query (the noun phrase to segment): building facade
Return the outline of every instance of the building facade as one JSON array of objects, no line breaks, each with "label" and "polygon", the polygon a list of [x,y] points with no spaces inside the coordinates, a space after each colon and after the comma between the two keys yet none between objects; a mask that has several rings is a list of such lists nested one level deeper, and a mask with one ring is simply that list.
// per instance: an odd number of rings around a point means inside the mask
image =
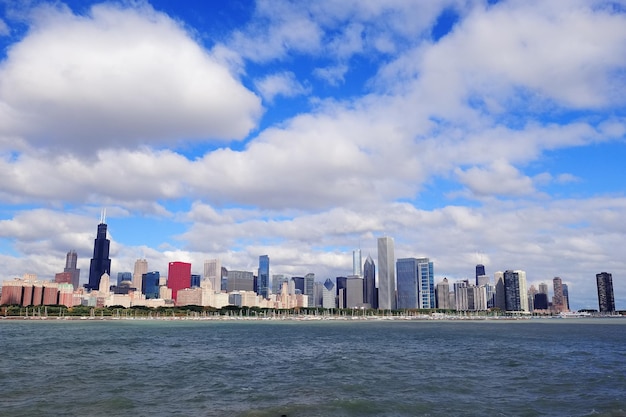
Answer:
[{"label": "building facade", "polygon": [[88,283],[84,286],[89,290],[98,290],[100,284],[100,280],[103,274],[110,275],[111,261],[109,257],[110,241],[107,237],[107,225],[104,221],[104,216],[102,216],[101,222],[97,228],[97,235],[94,241],[94,246],[93,257],[90,263],[90,269]]},{"label": "building facade", "polygon": [[612,278],[612,273],[602,272],[596,275],[596,280],[600,313],[612,313],[616,311],[615,306],[613,287]]},{"label": "building facade", "polygon": [[168,273],[167,286],[172,292],[172,299],[176,302],[177,298],[177,294],[179,290],[186,289],[191,287],[191,264],[184,262],[170,262],[168,266]]},{"label": "building facade", "polygon": [[394,240],[390,237],[382,237],[377,239],[378,259],[378,277],[379,281],[378,290],[378,308],[383,310],[396,309],[396,290],[395,267]]},{"label": "building facade", "polygon": [[268,298],[271,292],[270,273],[270,260],[268,255],[263,255],[259,257],[259,263],[257,285],[257,294],[264,298]]}]

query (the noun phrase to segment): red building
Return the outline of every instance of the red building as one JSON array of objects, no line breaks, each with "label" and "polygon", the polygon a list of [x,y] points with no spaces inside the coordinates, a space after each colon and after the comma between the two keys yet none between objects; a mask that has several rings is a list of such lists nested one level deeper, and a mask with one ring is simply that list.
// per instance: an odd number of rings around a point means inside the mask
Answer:
[{"label": "red building", "polygon": [[72,273],[70,272],[61,272],[63,273],[59,273],[55,274],[55,283],[72,283]]},{"label": "red building", "polygon": [[170,262],[168,268],[167,287],[172,290],[172,297],[175,302],[177,299],[177,294],[178,290],[189,288],[191,287],[191,264],[183,262]]}]

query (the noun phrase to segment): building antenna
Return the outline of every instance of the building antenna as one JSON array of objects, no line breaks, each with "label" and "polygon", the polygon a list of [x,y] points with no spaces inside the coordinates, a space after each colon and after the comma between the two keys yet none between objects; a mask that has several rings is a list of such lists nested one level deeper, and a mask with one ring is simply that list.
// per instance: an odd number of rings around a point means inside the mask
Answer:
[{"label": "building antenna", "polygon": [[103,208],[101,212],[101,216],[100,221],[101,224],[105,224],[106,220],[106,208]]}]

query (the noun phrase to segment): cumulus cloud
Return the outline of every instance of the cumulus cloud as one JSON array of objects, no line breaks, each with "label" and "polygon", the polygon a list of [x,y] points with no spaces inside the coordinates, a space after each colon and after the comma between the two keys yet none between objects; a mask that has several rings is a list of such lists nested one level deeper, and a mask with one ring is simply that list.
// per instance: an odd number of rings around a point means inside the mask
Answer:
[{"label": "cumulus cloud", "polygon": [[0,19],[0,36],[5,36],[10,34],[10,30],[8,26],[3,19]]},{"label": "cumulus cloud", "polygon": [[0,136],[21,136],[33,146],[55,149],[88,150],[112,147],[132,147],[138,144],[159,144],[187,139],[242,139],[254,127],[261,112],[260,99],[247,89],[221,64],[206,51],[176,22],[146,5],[130,8],[109,4],[92,6],[87,16],[75,15],[65,7],[42,6],[34,12],[28,33],[21,41],[11,47],[0,69]]},{"label": "cumulus cloud", "polygon": [[276,96],[293,97],[306,94],[311,90],[298,82],[293,72],[282,72],[284,73],[271,74],[259,80],[255,84],[257,89],[265,100],[269,102],[272,102]]}]

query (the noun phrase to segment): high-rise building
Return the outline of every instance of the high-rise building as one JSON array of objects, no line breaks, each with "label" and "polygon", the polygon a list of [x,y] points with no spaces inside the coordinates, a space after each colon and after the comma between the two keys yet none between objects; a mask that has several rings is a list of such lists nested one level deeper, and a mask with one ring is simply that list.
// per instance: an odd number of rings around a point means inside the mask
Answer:
[{"label": "high-rise building", "polygon": [[420,308],[420,279],[418,259],[414,258],[401,258],[396,261],[397,283],[397,309],[416,309]]},{"label": "high-rise building", "polygon": [[270,260],[268,255],[263,255],[259,257],[259,263],[257,285],[257,294],[264,298],[268,298],[271,292],[270,273]]},{"label": "high-rise building", "polygon": [[346,303],[345,308],[359,308],[363,307],[363,278],[358,275],[347,276],[346,285]]},{"label": "high-rise building", "polygon": [[118,272],[117,276],[117,280],[116,284],[117,286],[121,286],[123,281],[127,281],[132,282],[132,273],[130,272]]},{"label": "high-rise building", "polygon": [[276,275],[272,275],[272,293],[275,294],[280,294],[283,282],[289,282],[289,278],[282,274],[274,274]]},{"label": "high-rise building", "polygon": [[501,270],[494,273],[495,290],[494,303],[494,307],[502,311],[506,311],[505,293],[504,278],[504,274]]},{"label": "high-rise building", "polygon": [[569,298],[568,285],[564,283],[562,285],[564,299],[566,310],[569,311],[570,309],[569,302]]},{"label": "high-rise building", "polygon": [[476,286],[478,286],[483,285],[479,283],[478,277],[481,276],[486,276],[485,267],[483,264],[477,264],[475,268],[475,274],[476,282]]},{"label": "high-rise building", "polygon": [[336,277],[336,286],[337,304],[338,308],[346,308],[347,302],[346,296],[347,286],[347,277]]},{"label": "high-rise building", "polygon": [[563,291],[563,285],[562,281],[560,277],[555,277],[553,280],[553,290],[554,292],[552,304],[553,306],[553,310],[557,313],[559,313],[567,310],[564,296]]},{"label": "high-rise building", "polygon": [[541,293],[546,295],[547,297],[548,293],[548,285],[545,283],[543,282],[539,284],[538,289],[538,293]]},{"label": "high-rise building", "polygon": [[378,291],[378,308],[383,310],[396,309],[396,290],[395,267],[394,240],[390,237],[382,237],[377,240],[378,246],[378,276],[379,280]]},{"label": "high-rise building", "polygon": [[377,308],[376,285],[375,281],[376,279],[375,265],[373,260],[369,254],[363,266],[364,286],[364,303],[370,308]]},{"label": "high-rise building", "polygon": [[146,299],[159,299],[160,281],[160,272],[156,271],[144,273],[142,279],[142,292],[146,297]]},{"label": "high-rise building", "polygon": [[353,270],[352,275],[355,276],[363,276],[362,271],[362,265],[361,250],[359,249],[353,251]]},{"label": "high-rise building", "polygon": [[335,285],[329,277],[323,285],[322,307],[327,309],[336,308],[336,298]]},{"label": "high-rise building", "polygon": [[172,298],[175,302],[177,299],[177,295],[178,291],[183,289],[190,288],[191,284],[191,264],[183,262],[170,262],[168,268],[168,272],[167,287],[172,290]]},{"label": "high-rise building", "polygon": [[420,290],[419,308],[424,309],[430,309],[435,308],[436,299],[435,301],[434,278],[434,264],[427,258],[420,258],[418,261],[418,270]]},{"label": "high-rise building", "polygon": [[613,288],[612,277],[612,273],[602,272],[596,275],[596,279],[598,296],[599,304],[599,311],[602,313],[611,313],[615,312],[615,305]]},{"label": "high-rise building", "polygon": [[221,285],[222,273],[221,261],[218,259],[212,259],[210,260],[206,260],[204,264],[204,278],[209,280],[212,286],[214,292],[220,293],[221,289]]},{"label": "high-rise building", "polygon": [[97,235],[94,244],[93,258],[91,260],[88,284],[84,286],[89,290],[98,290],[100,286],[100,280],[103,274],[110,275],[111,261],[109,257],[110,241],[107,237],[107,225],[105,221],[104,211],[97,229]]},{"label": "high-rise building", "polygon": [[526,286],[526,276],[525,271],[517,270],[514,271],[510,270],[504,271],[504,283],[505,305],[506,311],[514,311],[518,312],[525,311],[525,312],[529,311],[528,302],[528,296]]},{"label": "high-rise building", "polygon": [[132,285],[138,292],[142,292],[142,278],[144,274],[148,272],[148,263],[146,259],[137,259],[134,265],[134,269],[132,281]]},{"label": "high-rise building", "polygon": [[201,279],[202,279],[201,275],[197,274],[191,274],[190,279],[190,288],[200,288],[201,284]]},{"label": "high-rise building", "polygon": [[77,269],[77,255],[76,251],[72,250],[67,253],[66,258],[66,262],[65,266],[64,271],[71,274],[71,283],[74,287],[75,291],[79,287],[80,275],[80,269]]},{"label": "high-rise building", "polygon": [[313,273],[309,273],[305,275],[304,280],[304,290],[303,294],[307,296],[308,300],[307,299],[308,304],[307,305],[311,307],[315,306],[314,301],[314,294],[315,274]]},{"label": "high-rise building", "polygon": [[229,270],[227,273],[227,292],[240,291],[254,291],[254,276],[253,272],[247,271]]},{"label": "high-rise building", "polygon": [[442,309],[450,309],[450,299],[449,292],[450,294],[449,285],[447,278],[445,278],[437,284],[436,288],[436,292],[437,308]]}]

